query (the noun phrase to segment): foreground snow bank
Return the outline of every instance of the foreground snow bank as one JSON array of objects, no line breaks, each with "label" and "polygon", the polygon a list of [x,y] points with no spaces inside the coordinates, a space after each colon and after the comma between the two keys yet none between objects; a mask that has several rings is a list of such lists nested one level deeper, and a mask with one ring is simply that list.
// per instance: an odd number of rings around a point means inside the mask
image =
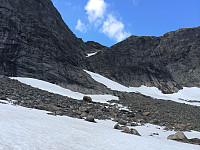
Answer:
[{"label": "foreground snow bank", "polygon": [[[84,94],[77,92],[75,92],[65,88],[63,88],[57,85],[44,81],[36,79],[31,78],[15,77],[11,77],[11,79],[14,79],[20,81],[20,82],[31,86],[39,89],[64,96],[70,97],[74,99],[81,100],[83,99]],[[86,95],[89,96],[96,102],[100,102],[105,103],[106,101],[113,100],[118,100],[118,97],[110,95]]]},{"label": "foreground snow bank", "polygon": [[[8,104],[0,104],[0,150],[25,150],[30,149],[34,150],[38,149],[43,150],[51,149],[56,150],[118,150],[126,149],[137,150],[157,150],[155,149],[164,150],[174,149],[183,150],[199,150],[199,146],[190,144],[176,142],[176,141],[167,140],[167,136],[173,132],[164,132],[161,127],[159,130],[156,126],[150,125],[137,127],[137,129],[142,136],[141,137],[133,135],[122,133],[118,130],[112,129],[115,123],[111,121],[101,121],[97,120],[97,123],[92,123],[77,119],[61,116],[51,116],[46,114],[46,111],[25,108],[23,107],[10,105]],[[200,134],[196,132],[194,133],[187,133],[185,136],[192,137],[200,136]],[[159,133],[159,135],[153,137],[148,135],[155,132]]]},{"label": "foreground snow bank", "polygon": [[[163,94],[158,88],[154,87],[148,87],[144,86],[138,87],[127,87],[120,84],[102,76],[96,73],[95,73],[85,70],[92,78],[98,82],[103,84],[109,88],[113,90],[115,90],[125,92],[137,92],[147,96],[150,96],[157,99],[172,100],[180,103],[184,103],[192,105],[200,106],[200,93],[200,88],[194,87],[191,88],[185,87],[181,90],[178,91],[178,93],[170,94]],[[199,102],[189,102],[189,100],[195,101],[199,101]]]}]

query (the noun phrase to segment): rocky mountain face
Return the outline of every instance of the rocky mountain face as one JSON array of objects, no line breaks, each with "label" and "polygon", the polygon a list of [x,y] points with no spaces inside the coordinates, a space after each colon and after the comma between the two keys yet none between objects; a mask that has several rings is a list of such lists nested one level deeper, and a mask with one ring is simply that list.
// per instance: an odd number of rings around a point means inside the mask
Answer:
[{"label": "rocky mountain face", "polygon": [[88,62],[90,65],[90,70],[101,74],[111,79],[126,85],[129,86],[138,86],[142,85],[151,86],[155,86],[162,90],[163,93],[167,93],[176,92],[184,86],[195,86],[200,87],[200,27],[195,28],[185,29],[180,29],[176,31],[170,32],[161,37],[132,36],[123,41],[92,56],[88,58]]},{"label": "rocky mountain face", "polygon": [[75,90],[80,90],[84,87],[91,89],[95,88],[94,84],[98,84],[87,74],[82,70],[85,65],[86,56],[85,52],[88,48],[81,39],[77,38],[66,25],[58,12],[50,0],[1,0],[0,3],[0,74],[11,76],[20,76],[31,77],[48,81],[66,86]]},{"label": "rocky mountain face", "polygon": [[[105,76],[128,86],[138,86],[142,85],[151,86],[156,86],[165,93],[175,92],[185,86],[200,86],[200,27],[188,29],[182,29],[167,33],[161,37],[142,37],[133,36],[109,48],[95,42],[91,41],[85,43],[79,38],[75,36],[64,22],[50,0],[0,0],[0,74],[8,76],[18,76],[31,77],[56,83],[79,92],[92,93],[98,92],[103,93],[106,91],[106,87],[94,81],[83,69],[87,69]],[[86,53],[98,52],[96,55],[86,58]]]},{"label": "rocky mountain face", "polygon": [[185,29],[180,29],[176,31],[170,32],[164,35],[159,45],[156,49],[155,51],[160,58],[163,63],[166,63],[166,67],[167,69],[170,73],[175,81],[182,86],[195,86],[200,87],[200,27],[195,28]]}]

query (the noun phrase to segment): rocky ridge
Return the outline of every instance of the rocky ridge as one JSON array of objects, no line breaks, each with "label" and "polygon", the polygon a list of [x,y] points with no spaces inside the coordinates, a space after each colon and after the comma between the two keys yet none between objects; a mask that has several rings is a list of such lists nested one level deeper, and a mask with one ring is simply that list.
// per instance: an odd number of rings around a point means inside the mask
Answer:
[{"label": "rocky ridge", "polygon": [[87,53],[91,53],[98,52],[104,49],[104,48],[108,48],[107,47],[100,44],[96,42],[92,41],[88,41],[86,42],[85,43],[86,47],[87,47],[85,51]]}]

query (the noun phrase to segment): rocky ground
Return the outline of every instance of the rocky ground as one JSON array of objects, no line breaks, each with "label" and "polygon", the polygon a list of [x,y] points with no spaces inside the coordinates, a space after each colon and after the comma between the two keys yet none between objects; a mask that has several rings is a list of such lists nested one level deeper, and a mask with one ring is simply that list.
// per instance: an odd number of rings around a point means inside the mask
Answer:
[{"label": "rocky ground", "polygon": [[200,131],[200,119],[199,121],[200,115],[200,107],[189,105],[168,100],[160,100],[134,93],[121,93],[120,100],[121,101],[115,102],[121,104],[124,106],[127,106],[128,109],[135,113],[135,119],[145,123],[149,122],[150,123],[159,125],[164,126],[166,126],[166,129],[172,129],[185,131],[186,130],[193,130]]},{"label": "rocky ground", "polygon": [[66,115],[71,117],[80,118],[84,118],[90,115],[94,116],[95,119],[103,119],[120,118],[124,120],[135,121],[133,118],[135,114],[131,112],[123,110],[120,110],[117,105],[105,104],[94,102],[92,102],[77,100],[56,94],[50,93],[21,83],[15,80],[12,80],[8,78],[1,78],[0,81],[0,99],[5,99],[5,100],[9,99],[16,100],[15,104],[30,108],[34,108],[44,110],[50,111],[52,115]]},{"label": "rocky ground", "polygon": [[[50,115],[64,115],[76,118],[83,119],[94,122],[96,118],[97,119],[111,119],[117,122],[121,125],[125,125],[134,126],[145,123],[150,123],[163,126],[166,126],[166,130],[188,131],[193,130],[200,131],[200,107],[177,103],[172,101],[159,100],[139,94],[134,93],[130,93],[114,92],[114,94],[120,97],[120,101],[110,101],[110,103],[106,104],[95,102],[82,101],[43,91],[21,83],[15,80],[12,80],[6,77],[0,77],[0,99],[9,100],[16,100],[15,104],[30,108],[35,108],[37,109],[50,111]],[[118,106],[122,105],[127,109],[123,109]]]}]

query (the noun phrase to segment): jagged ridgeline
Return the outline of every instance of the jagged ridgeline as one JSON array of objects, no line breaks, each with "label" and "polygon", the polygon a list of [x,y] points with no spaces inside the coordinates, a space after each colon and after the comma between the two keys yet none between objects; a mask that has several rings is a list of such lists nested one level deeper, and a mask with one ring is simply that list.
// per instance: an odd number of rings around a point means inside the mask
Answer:
[{"label": "jagged ridgeline", "polygon": [[132,36],[125,40],[109,48],[107,48],[93,56],[89,57],[89,62],[92,66],[90,70],[97,72],[107,77],[117,81],[128,86],[141,86],[139,85],[155,86],[162,90],[162,92],[167,93],[176,92],[184,86],[195,86],[200,87],[200,27],[195,28],[181,29],[167,33],[163,36],[159,37]]}]

